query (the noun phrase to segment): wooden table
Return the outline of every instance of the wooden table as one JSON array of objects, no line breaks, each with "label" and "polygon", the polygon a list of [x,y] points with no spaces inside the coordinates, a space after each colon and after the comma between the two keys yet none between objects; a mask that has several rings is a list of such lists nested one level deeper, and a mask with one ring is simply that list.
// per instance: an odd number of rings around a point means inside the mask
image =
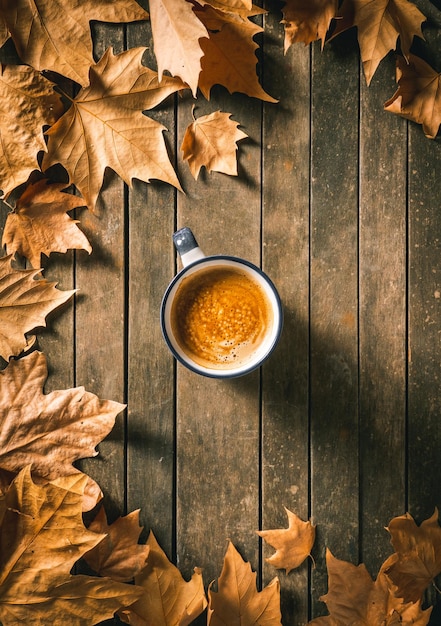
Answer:
[{"label": "wooden table", "polygon": [[[196,116],[218,110],[231,112],[249,138],[239,144],[239,177],[202,172],[197,182],[179,157],[178,171],[185,195],[164,184],[135,182],[129,191],[113,172],[107,171],[99,211],[80,213],[81,226],[93,245],[93,255],[80,252],[52,256],[45,264],[45,278],[57,280],[61,289],[78,288],[75,303],[50,318],[49,328],[38,337],[51,369],[46,391],[80,385],[104,398],[128,403],[111,435],[99,447],[100,457],[82,462],[81,466],[101,484],[110,520],[140,507],[145,532],[152,529],[164,550],[188,579],[196,565],[203,568],[205,584],[218,577],[229,538],[257,572],[260,586],[277,574],[281,582],[283,624],[295,626],[327,611],[319,597],[327,591],[325,547],[340,559],[365,563],[373,577],[391,549],[386,527],[391,518],[409,511],[419,524],[441,504],[440,478],[441,405],[440,380],[441,288],[441,154],[439,142],[426,139],[420,127],[383,111],[383,104],[395,91],[394,57],[385,58],[368,88],[361,73],[355,33],[350,32],[325,47],[296,45],[283,55],[283,35],[277,14],[267,17],[262,84],[280,103],[269,104],[214,88],[210,102],[197,99]],[[171,238],[176,227],[190,226],[205,252],[242,256],[262,266],[276,283],[284,304],[285,324],[280,344],[262,370],[229,382],[206,379],[177,366],[163,342],[158,318],[161,297],[177,266]],[[287,575],[264,562],[273,550],[262,544],[255,530],[288,526],[284,506],[318,526],[313,560]],[[151,45],[150,25],[108,26],[95,25],[97,59],[110,44],[117,53],[126,46]],[[188,96],[154,114],[168,128],[167,141],[171,154],[177,155],[195,101]],[[441,39],[433,28],[427,35],[431,48],[441,57]]]}]

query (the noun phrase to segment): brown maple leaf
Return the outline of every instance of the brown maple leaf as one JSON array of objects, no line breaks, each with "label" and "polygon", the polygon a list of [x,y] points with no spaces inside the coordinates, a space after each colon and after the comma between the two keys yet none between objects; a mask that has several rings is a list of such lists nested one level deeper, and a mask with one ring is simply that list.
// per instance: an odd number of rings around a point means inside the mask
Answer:
[{"label": "brown maple leaf", "polygon": [[[58,390],[44,395],[43,389],[47,376],[47,368],[45,356],[41,352],[35,351],[25,357],[11,361],[0,374],[0,468],[10,472],[19,472],[24,466],[31,465],[34,476],[49,480],[79,472],[71,464],[80,459],[98,455],[95,447],[112,429],[117,415],[123,410],[124,405],[108,400],[102,400],[82,387],[65,390]],[[85,509],[96,504],[96,496],[94,502],[85,501]],[[88,488],[93,497],[94,492],[92,483]]]},{"label": "brown maple leaf", "polygon": [[50,0],[0,0],[0,16],[7,26],[19,55],[23,62],[38,70],[52,70],[83,85],[87,85],[89,68],[94,62],[92,52],[92,42],[90,22],[96,20],[107,22],[128,22],[148,19],[149,15],[133,0],[119,0],[115,3],[111,0],[65,0],[61,3]]},{"label": "brown maple leaf", "polygon": [[255,10],[259,13],[267,13],[267,11],[258,7],[252,5],[252,0],[200,0],[197,4],[204,5],[209,5],[217,9],[227,12],[237,13],[241,14],[243,12],[247,13],[251,10]]},{"label": "brown maple leaf", "polygon": [[186,87],[180,79],[164,76],[160,84],[157,73],[141,64],[141,58],[146,48],[133,48],[115,56],[110,48],[90,71],[90,86],[81,90],[72,103],[71,107],[49,130],[48,152],[43,160],[43,170],[56,163],[61,163],[69,173],[70,181],[79,189],[89,208],[94,209],[103,180],[105,167],[112,168],[128,185],[135,178],[148,182],[152,179],[158,179],[169,183],[180,189],[180,185],[169,159],[163,137],[164,126],[141,112],[154,107],[171,94]]},{"label": "brown maple leaf", "polygon": [[325,40],[331,21],[335,17],[338,6],[338,0],[311,0],[307,3],[302,0],[286,0],[282,10],[284,18],[281,23],[284,24],[285,35],[284,44],[284,48],[285,54],[293,43],[302,42],[306,45],[316,40],[320,39],[323,47]]},{"label": "brown maple leaf", "polygon": [[358,38],[365,77],[368,85],[381,61],[391,50],[395,50],[398,38],[400,38],[401,51],[405,57],[409,57],[410,49],[414,36],[423,37],[421,26],[426,19],[423,13],[409,0],[361,0],[344,0],[338,15],[341,19],[337,20],[337,27],[333,35],[334,37],[347,28],[355,25],[358,29]]},{"label": "brown maple leaf", "polygon": [[86,530],[82,520],[82,494],[86,480],[85,475],[67,476],[57,485],[49,483],[39,486],[32,481],[29,468],[24,468],[15,479],[0,502],[0,618],[3,626],[18,626],[25,623],[40,626],[48,624],[55,626],[85,626],[112,617],[117,610],[135,601],[140,596],[140,590],[133,586],[90,576],[72,576],[70,572],[75,562],[88,550],[101,540],[101,536]]},{"label": "brown maple leaf", "polygon": [[391,535],[391,541],[396,553],[396,557],[392,563],[386,570],[387,576],[397,588],[395,593],[396,597],[402,597],[407,602],[415,602],[419,600],[427,587],[441,571],[441,528],[438,522],[438,513],[436,509],[432,516],[417,526],[411,515],[407,513],[391,520],[387,529]]},{"label": "brown maple leaf", "polygon": [[21,66],[5,66],[0,69],[0,106],[1,128],[0,163],[0,188],[6,196],[15,188],[27,180],[32,171],[39,168],[37,158],[38,152],[47,150],[43,134],[43,126],[53,124],[62,114],[64,110],[60,97],[54,92],[52,83],[30,67]]},{"label": "brown maple leaf", "polygon": [[139,510],[134,511],[123,517],[119,518],[108,526],[107,518],[104,507],[101,507],[95,518],[87,528],[92,531],[105,536],[93,549],[85,554],[84,558],[93,571],[102,576],[106,576],[116,581],[123,582],[128,582],[138,575],[145,565],[150,549],[149,545],[139,545],[138,540],[142,529],[139,525]]},{"label": "brown maple leaf", "polygon": [[218,591],[213,591],[213,583],[209,586],[208,594],[209,600],[207,625],[212,626],[222,626],[236,624],[243,626],[281,626],[280,599],[280,584],[278,578],[274,578],[262,591],[258,592],[256,588],[256,573],[252,572],[250,564],[245,562],[231,542],[229,542],[221,574],[218,580]]},{"label": "brown maple leaf", "polygon": [[177,568],[170,562],[158,543],[153,533],[151,531],[146,545],[150,548],[146,567],[135,577],[135,584],[142,587],[144,592],[140,599],[127,609],[118,612],[124,622],[138,626],[188,626],[203,612],[207,604],[203,586],[201,570],[197,567],[190,581],[186,582]]},{"label": "brown maple leaf", "polygon": [[74,294],[76,290],[64,291],[56,290],[56,283],[42,279],[36,280],[35,277],[40,273],[40,269],[30,270],[17,270],[12,267],[12,256],[0,257],[0,356],[7,361],[12,356],[16,356],[32,345],[33,340],[27,339],[25,335],[36,328],[46,326],[45,318],[52,311],[63,304]]},{"label": "brown maple leaf", "polygon": [[192,5],[185,0],[150,0],[149,4],[155,55],[158,63],[158,79],[162,80],[164,70],[168,70],[173,76],[177,76],[187,83],[196,97],[199,76],[201,69],[201,57],[204,55],[199,42],[200,38],[208,37],[207,30],[194,13]]},{"label": "brown maple leaf", "polygon": [[430,618],[431,609],[422,611],[420,602],[412,603],[404,603],[402,599],[395,597],[390,588],[385,572],[394,558],[388,558],[381,568],[376,581],[373,581],[364,564],[356,566],[348,562],[336,559],[328,549],[326,555],[326,560],[328,572],[328,593],[320,598],[327,605],[330,615],[326,621],[314,620],[313,625],[325,624],[332,626],[339,624],[369,624],[369,626],[391,626],[396,624],[426,626]]},{"label": "brown maple leaf", "polygon": [[184,160],[187,160],[193,177],[197,180],[201,167],[205,167],[208,172],[215,171],[224,173],[228,175],[237,175],[237,142],[247,137],[245,133],[238,129],[239,124],[230,119],[231,114],[218,111],[207,115],[201,116],[187,127],[181,146]]},{"label": "brown maple leaf", "polygon": [[315,528],[310,521],[305,522],[299,518],[296,514],[285,508],[286,513],[288,517],[289,525],[288,529],[263,530],[256,533],[277,551],[270,557],[265,560],[278,569],[285,569],[286,573],[300,566],[303,561],[309,556],[315,540]]},{"label": "brown maple leaf", "polygon": [[202,60],[202,69],[199,79],[199,88],[208,101],[212,87],[216,84],[224,86],[230,93],[239,92],[255,98],[270,102],[278,102],[261,88],[256,71],[257,58],[255,53],[259,46],[254,41],[253,37],[264,30],[247,18],[234,13],[228,13],[214,9],[208,5],[195,7],[195,13],[206,26],[210,37],[201,40],[201,46],[204,52]]},{"label": "brown maple leaf", "polygon": [[422,125],[425,135],[429,138],[436,138],[441,122],[441,75],[422,59],[410,53],[408,63],[401,57],[397,56],[397,64],[396,75],[399,86],[396,92],[384,105],[385,110],[401,116]]},{"label": "brown maple leaf", "polygon": [[28,186],[17,201],[15,210],[7,216],[2,239],[2,243],[9,255],[17,252],[28,259],[33,268],[41,268],[41,254],[48,256],[53,252],[65,253],[69,249],[83,249],[91,253],[92,249],[86,237],[76,225],[79,221],[72,218],[66,213],[85,204],[78,196],[62,192],[66,186],[58,183],[48,184],[48,180],[42,179]]}]

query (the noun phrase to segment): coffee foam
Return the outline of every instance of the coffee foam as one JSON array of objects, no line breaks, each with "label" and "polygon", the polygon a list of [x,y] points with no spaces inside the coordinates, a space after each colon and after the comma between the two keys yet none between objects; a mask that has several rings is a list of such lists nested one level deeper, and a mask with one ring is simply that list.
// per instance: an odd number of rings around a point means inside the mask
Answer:
[{"label": "coffee foam", "polygon": [[263,288],[244,271],[229,266],[208,268],[198,271],[184,278],[177,290],[171,312],[171,324],[177,341],[183,351],[198,364],[217,369],[229,369],[242,366],[251,359],[272,327],[271,306]]}]

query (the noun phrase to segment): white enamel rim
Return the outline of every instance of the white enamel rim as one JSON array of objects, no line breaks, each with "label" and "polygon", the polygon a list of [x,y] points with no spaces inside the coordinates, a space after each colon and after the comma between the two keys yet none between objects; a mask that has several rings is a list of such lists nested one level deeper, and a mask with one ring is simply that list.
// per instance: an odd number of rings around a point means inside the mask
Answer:
[{"label": "white enamel rim", "polygon": [[[276,346],[280,336],[283,324],[283,313],[281,301],[276,288],[272,281],[260,268],[248,261],[230,256],[217,255],[202,258],[184,267],[174,278],[169,285],[162,300],[160,317],[162,333],[169,348],[177,360],[193,372],[212,378],[232,378],[242,376],[260,367],[273,351]],[[229,267],[237,267],[247,272],[262,286],[272,306],[274,317],[274,324],[271,332],[251,360],[240,366],[227,369],[220,369],[204,367],[194,361],[183,352],[175,338],[170,323],[170,315],[173,298],[183,278],[188,276],[208,266]]]}]

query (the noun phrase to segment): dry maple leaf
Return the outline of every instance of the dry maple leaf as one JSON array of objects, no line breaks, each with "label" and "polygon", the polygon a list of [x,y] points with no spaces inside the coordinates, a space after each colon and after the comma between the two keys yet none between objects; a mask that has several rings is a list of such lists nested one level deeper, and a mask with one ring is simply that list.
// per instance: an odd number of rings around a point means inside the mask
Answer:
[{"label": "dry maple leaf", "polygon": [[94,62],[92,52],[92,42],[90,21],[95,20],[106,22],[127,22],[148,19],[148,13],[141,8],[135,0],[119,0],[115,2],[111,0],[65,0],[58,2],[51,0],[0,0],[0,16],[7,26],[21,60],[37,70],[52,70],[83,85],[87,85],[89,68]]},{"label": "dry maple leaf", "polygon": [[422,59],[410,53],[408,63],[401,57],[397,57],[397,67],[396,71],[399,87],[393,96],[384,105],[385,110],[396,114],[422,125],[425,135],[429,138],[436,138],[441,122],[441,95],[440,82],[441,74],[437,72]]},{"label": "dry maple leaf", "polygon": [[67,476],[57,485],[49,483],[39,486],[32,481],[29,468],[25,468],[17,476],[0,502],[0,619],[4,626],[18,626],[26,623],[36,626],[66,626],[85,626],[112,617],[118,609],[131,603],[140,595],[140,590],[133,586],[119,583],[106,579],[87,576],[71,576],[70,571],[76,561],[103,537],[84,528],[81,509],[82,498],[81,491],[86,481],[85,475]]},{"label": "dry maple leaf", "polygon": [[207,27],[209,34],[209,39],[202,39],[201,44],[204,54],[202,61],[202,69],[199,79],[199,87],[203,95],[209,100],[211,88],[216,84],[224,86],[230,93],[239,92],[269,102],[277,102],[277,100],[268,95],[260,85],[256,71],[257,59],[255,52],[259,47],[253,39],[256,34],[263,32],[262,28],[249,20],[238,15],[217,10],[208,5],[203,7],[197,6],[194,12]]},{"label": "dry maple leaf", "polygon": [[199,41],[201,38],[208,37],[207,29],[196,16],[190,3],[185,0],[150,0],[149,4],[154,48],[158,66],[158,77],[161,82],[164,70],[168,70],[173,76],[179,76],[191,89],[195,98],[197,89],[199,76],[201,69],[201,58],[203,54]]},{"label": "dry maple leaf", "polygon": [[91,253],[92,249],[86,237],[76,225],[78,221],[71,218],[66,212],[85,205],[81,198],[67,193],[62,193],[66,185],[57,183],[49,184],[45,178],[28,186],[17,201],[15,210],[7,216],[2,239],[2,243],[9,255],[17,252],[22,256],[26,257],[34,268],[41,268],[41,254],[48,256],[53,252],[65,253],[69,249],[83,249]]},{"label": "dry maple leaf", "polygon": [[12,256],[0,257],[0,356],[7,360],[12,356],[18,355],[24,350],[28,348],[30,344],[25,335],[36,328],[46,326],[45,318],[52,311],[67,301],[76,290],[64,291],[57,290],[55,284],[44,279],[36,280],[35,277],[40,273],[39,269],[33,270],[17,270],[12,267]]},{"label": "dry maple leaf", "polygon": [[325,40],[331,21],[335,17],[338,6],[338,0],[311,0],[307,3],[302,0],[286,0],[282,10],[284,18],[281,22],[284,26],[285,33],[284,46],[285,54],[293,43],[302,42],[306,45],[316,40],[320,39],[323,47]]},{"label": "dry maple leaf", "polygon": [[251,0],[200,0],[197,4],[204,5],[209,5],[217,9],[228,12],[241,13],[242,11],[249,12],[252,8],[257,10],[259,12],[266,13],[267,11],[258,7],[253,6]]},{"label": "dry maple leaf", "polygon": [[218,592],[213,591],[213,583],[209,586],[208,594],[209,600],[207,625],[212,626],[238,625],[243,626],[281,626],[280,599],[280,584],[277,576],[259,593],[256,588],[256,573],[252,572],[250,564],[245,562],[231,542],[229,542],[221,574],[218,580]]},{"label": "dry maple leaf", "polygon": [[47,133],[49,137],[48,152],[43,160],[43,170],[56,163],[61,163],[69,173],[70,181],[79,189],[89,208],[94,209],[103,180],[105,167],[112,168],[128,185],[135,178],[148,182],[152,179],[158,179],[169,183],[180,189],[180,185],[169,159],[163,136],[164,126],[143,114],[143,110],[153,108],[169,95],[186,87],[180,79],[164,76],[160,84],[157,73],[141,64],[141,58],[146,48],[134,48],[115,56],[109,48],[99,62],[90,69],[90,86],[81,90],[68,110]]},{"label": "dry maple leaf", "polygon": [[139,510],[134,511],[123,517],[118,518],[109,526],[104,507],[101,507],[97,515],[88,527],[90,531],[107,536],[91,550],[84,555],[84,559],[94,572],[102,576],[106,576],[118,582],[129,582],[139,573],[145,565],[150,549],[148,545],[139,545],[138,540],[142,529],[139,525]]},{"label": "dry maple leaf", "polygon": [[239,124],[230,119],[231,114],[218,111],[207,115],[201,116],[187,127],[181,147],[183,154],[183,159],[187,160],[193,177],[197,180],[201,167],[205,167],[208,172],[215,171],[231,175],[237,175],[237,142],[247,137],[245,133],[238,129]]},{"label": "dry maple leaf", "polygon": [[52,84],[31,67],[21,66],[8,66],[0,68],[0,106],[1,128],[0,167],[0,188],[6,196],[15,188],[27,180],[32,171],[39,168],[37,154],[41,151],[47,150],[43,134],[43,126],[53,124],[64,111],[60,97],[54,92]]},{"label": "dry maple leaf", "polygon": [[25,357],[11,361],[0,374],[0,467],[10,472],[17,472],[27,465],[32,465],[32,471],[38,477],[51,480],[78,472],[71,464],[77,460],[98,455],[95,447],[112,429],[116,417],[125,406],[109,400],[102,400],[82,387],[65,390],[58,390],[44,395],[43,389],[47,376],[47,368],[45,356],[41,352],[35,351]]},{"label": "dry maple leaf", "polygon": [[406,59],[409,57],[410,49],[414,36],[423,37],[421,24],[427,19],[416,6],[408,0],[348,0],[344,0],[338,16],[342,18],[337,21],[337,27],[334,36],[351,26],[358,26],[358,38],[365,77],[368,85],[382,59],[392,50],[396,48],[398,36],[400,38],[401,50]]},{"label": "dry maple leaf", "polygon": [[309,556],[315,540],[315,528],[310,521],[305,522],[299,518],[296,514],[285,508],[290,526],[286,529],[256,531],[267,543],[276,549],[276,552],[266,560],[276,568],[283,569],[288,573],[292,570],[300,566],[303,561]]},{"label": "dry maple leaf", "polygon": [[203,586],[201,570],[197,567],[190,581],[186,582],[182,577],[179,571],[168,559],[151,531],[146,545],[150,548],[146,567],[135,578],[135,584],[144,588],[144,593],[139,600],[127,609],[119,612],[120,617],[127,623],[136,626],[188,626],[203,612],[207,604]]},{"label": "dry maple leaf", "polygon": [[396,553],[396,558],[386,570],[387,576],[397,588],[395,593],[396,597],[402,597],[407,602],[415,602],[420,599],[425,589],[441,571],[441,528],[438,522],[438,512],[436,509],[433,515],[418,527],[411,515],[407,514],[392,519],[387,529],[391,535],[391,541]]},{"label": "dry maple leaf", "polygon": [[388,584],[385,572],[392,559],[386,560],[379,572],[377,579],[373,581],[364,564],[356,566],[348,562],[337,559],[327,549],[326,558],[328,573],[328,593],[320,599],[326,603],[330,616],[326,618],[314,620],[311,624],[327,624],[331,626],[341,624],[369,624],[369,626],[391,626],[396,624],[426,626],[430,618],[431,609],[422,611],[420,602],[403,604],[403,600],[395,597]]}]

